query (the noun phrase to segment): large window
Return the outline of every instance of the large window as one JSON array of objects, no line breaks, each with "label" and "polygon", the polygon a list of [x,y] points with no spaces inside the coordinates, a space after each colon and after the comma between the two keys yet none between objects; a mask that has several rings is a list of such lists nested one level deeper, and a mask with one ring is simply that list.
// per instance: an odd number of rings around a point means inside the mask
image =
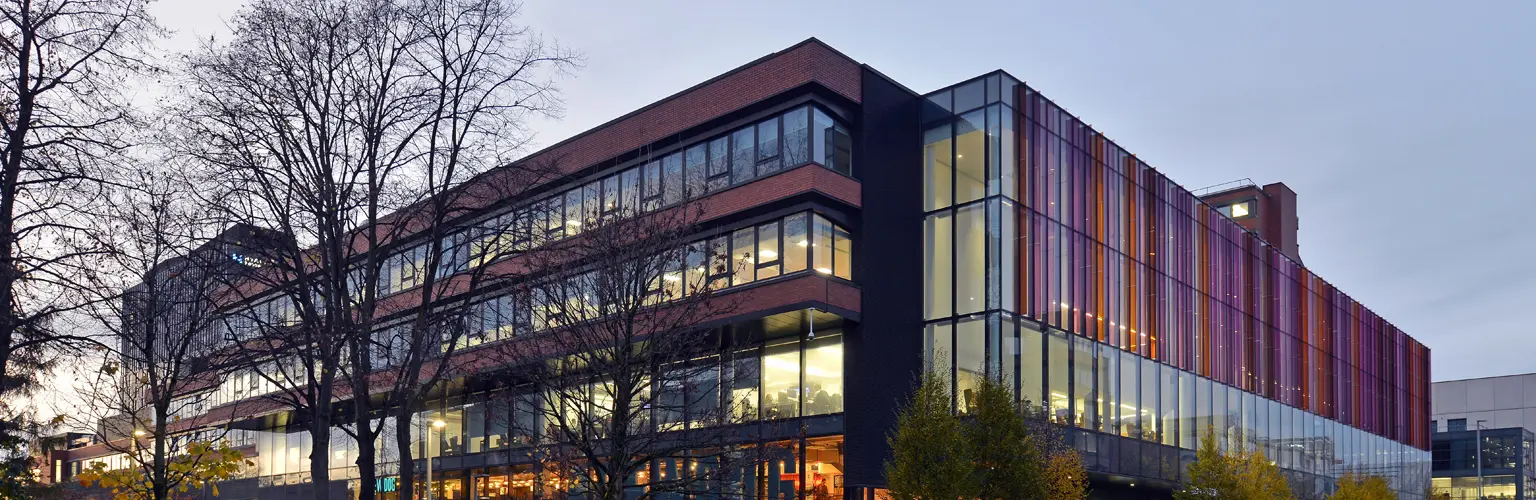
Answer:
[{"label": "large window", "polygon": [[805,355],[805,383],[807,398],[804,414],[808,416],[843,412],[843,348],[841,335],[831,334],[818,336],[806,342]]},{"label": "large window", "polygon": [[955,351],[956,373],[956,410],[963,413],[971,413],[975,410],[976,400],[982,382],[985,378],[985,322],[980,315],[960,319],[956,326]]},{"label": "large window", "polygon": [[924,170],[925,210],[929,211],[950,206],[952,202],[953,160],[951,124],[944,125],[924,131]]},{"label": "large window", "polygon": [[952,312],[953,290],[953,245],[951,244],[953,232],[953,218],[951,212],[945,211],[928,216],[924,228],[925,235],[924,254],[924,285],[925,318],[936,319],[950,316]]},{"label": "large window", "polygon": [[1047,396],[1049,400],[1050,419],[1057,424],[1066,425],[1072,425],[1070,398],[1071,391],[1070,382],[1070,339],[1060,332],[1053,331],[1046,334],[1047,344],[1047,364],[1048,368],[1047,383]]},{"label": "large window", "polygon": [[962,116],[954,122],[955,144],[955,166],[954,195],[956,204],[962,204],[982,198],[986,192],[985,183],[986,179],[985,166],[986,143],[985,136],[985,115],[983,111],[977,111]]},{"label": "large window", "polygon": [[1044,389],[1045,357],[1045,350],[1044,339],[1040,331],[1030,326],[1021,325],[1019,342],[1021,347],[1020,376],[1021,400],[1038,407],[1045,405],[1046,401],[1042,393]]}]

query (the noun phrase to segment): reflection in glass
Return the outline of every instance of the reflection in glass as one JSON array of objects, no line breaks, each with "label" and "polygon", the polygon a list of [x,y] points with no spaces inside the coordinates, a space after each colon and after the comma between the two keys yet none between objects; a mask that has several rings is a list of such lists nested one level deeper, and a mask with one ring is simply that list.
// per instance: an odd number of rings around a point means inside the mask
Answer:
[{"label": "reflection in glass", "polygon": [[731,265],[733,272],[732,286],[736,286],[752,282],[754,279],[756,270],[754,228],[749,227],[734,231],[732,239],[732,260]]},{"label": "reflection in glass", "polygon": [[925,368],[932,374],[941,378],[942,384],[947,389],[951,386],[950,381],[953,367],[951,361],[954,355],[952,327],[948,320],[927,325],[925,329]]},{"label": "reflection in glass", "polygon": [[981,316],[974,316],[960,319],[956,327],[955,348],[957,397],[956,402],[956,411],[963,413],[972,413],[975,408],[977,393],[984,378],[985,370],[985,324]]},{"label": "reflection in glass", "polygon": [[951,212],[944,211],[927,217],[924,229],[925,237],[924,250],[924,286],[925,318],[934,319],[950,316],[952,309],[952,266],[953,261],[952,248],[952,223]]},{"label": "reflection in glass", "polygon": [[733,133],[731,137],[732,148],[731,179],[733,183],[742,183],[751,180],[755,173],[754,148],[755,143],[754,136],[754,128],[749,126]]},{"label": "reflection in glass", "polygon": [[953,166],[953,157],[951,135],[951,125],[947,123],[924,132],[924,177],[925,201],[924,210],[929,211],[950,206],[952,198]]},{"label": "reflection in glass", "polygon": [[983,198],[986,189],[985,154],[985,119],[983,111],[977,111],[962,116],[954,123],[955,131],[955,203],[959,204]]},{"label": "reflection in glass", "polygon": [[807,266],[808,254],[810,245],[807,224],[807,215],[802,213],[784,218],[785,238],[784,273],[791,273],[805,270]]},{"label": "reflection in glass", "polygon": [[765,279],[778,276],[780,272],[779,224],[775,222],[758,226],[757,237],[757,279]]},{"label": "reflection in glass", "polygon": [[955,281],[956,291],[956,316],[982,311],[984,304],[986,279],[985,268],[986,264],[985,235],[985,212],[983,204],[973,204],[959,209],[955,231],[956,277]]},{"label": "reflection in glass", "polygon": [[832,257],[834,248],[833,235],[833,224],[817,214],[813,219],[813,231],[811,243],[812,251],[812,264],[818,273],[829,275],[834,273],[834,262]]}]

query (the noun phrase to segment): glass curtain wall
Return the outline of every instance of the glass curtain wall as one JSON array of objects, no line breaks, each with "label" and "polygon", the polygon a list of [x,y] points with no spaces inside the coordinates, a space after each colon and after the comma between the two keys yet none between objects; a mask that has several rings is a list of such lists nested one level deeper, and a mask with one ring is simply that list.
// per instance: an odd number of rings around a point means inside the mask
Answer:
[{"label": "glass curtain wall", "polygon": [[[1124,460],[1127,450],[1193,450],[1210,438],[1223,450],[1256,449],[1289,470],[1304,490],[1326,493],[1342,470],[1390,470],[1391,484],[1409,498],[1422,495],[1428,480],[1428,453],[1410,444],[1417,439],[1408,429],[1387,429],[1382,422],[1411,422],[1424,402],[1417,388],[1425,365],[1422,347],[1382,322],[1356,322],[1328,341],[1342,346],[1357,343],[1376,355],[1392,351],[1403,364],[1398,381],[1340,408],[1352,388],[1341,389],[1320,371],[1301,371],[1302,364],[1282,362],[1306,354],[1317,369],[1336,360],[1323,351],[1261,332],[1261,323],[1235,309],[1246,292],[1234,273],[1248,273],[1261,287],[1305,272],[1299,266],[1268,273],[1239,265],[1246,254],[1221,254],[1196,244],[1214,236],[1240,238],[1241,228],[1214,227],[1207,232],[1175,233],[1170,246],[1144,241],[1150,216],[1169,218],[1195,208],[1174,208],[1136,185],[1142,178],[1125,178],[1122,157],[1101,153],[1113,146],[1058,110],[1030,119],[1015,107],[1016,82],[999,72],[927,96],[922,137],[924,195],[925,365],[947,379],[958,413],[971,411],[970,392],[982,377],[1006,381],[1053,423],[1123,439],[1119,472],[1177,479],[1169,460]],[[1213,305],[1188,294],[1200,289],[1161,279],[1152,269],[1186,270],[1216,282],[1229,299]],[[1138,249],[1155,250],[1161,260],[1167,248],[1188,248],[1181,260],[1140,261],[1121,252]],[[1336,318],[1365,317],[1369,312],[1354,306],[1339,309]],[[1181,190],[1156,174],[1145,174],[1167,192]],[[1101,444],[1079,438],[1079,449],[1096,453]],[[1323,311],[1331,302],[1315,300],[1307,306]],[[1270,387],[1258,373],[1283,381]],[[1335,305],[1353,304],[1340,293]]]}]

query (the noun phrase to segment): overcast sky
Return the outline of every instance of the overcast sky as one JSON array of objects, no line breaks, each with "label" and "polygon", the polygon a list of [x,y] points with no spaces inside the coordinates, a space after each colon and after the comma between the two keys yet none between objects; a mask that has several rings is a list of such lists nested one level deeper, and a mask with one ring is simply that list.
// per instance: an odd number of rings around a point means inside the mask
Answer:
[{"label": "overcast sky", "polygon": [[[1536,372],[1536,333],[1524,316],[1536,308],[1536,236],[1524,220],[1536,190],[1530,145],[1536,130],[1536,2],[1520,0],[1454,2],[1434,1],[1117,1],[878,2],[820,1],[727,2],[713,1],[603,2],[576,0],[534,0],[524,6],[526,23],[586,55],[586,67],[563,85],[567,106],[563,119],[538,124],[538,143],[546,146],[812,35],[922,93],[994,69],[1008,70],[1190,189],[1248,177],[1261,184],[1283,180],[1299,194],[1301,254],[1310,268],[1432,348],[1434,380]],[[240,2],[216,0],[165,0],[155,8],[162,23],[179,33],[169,46],[188,49],[198,37],[224,35],[223,23]]]}]

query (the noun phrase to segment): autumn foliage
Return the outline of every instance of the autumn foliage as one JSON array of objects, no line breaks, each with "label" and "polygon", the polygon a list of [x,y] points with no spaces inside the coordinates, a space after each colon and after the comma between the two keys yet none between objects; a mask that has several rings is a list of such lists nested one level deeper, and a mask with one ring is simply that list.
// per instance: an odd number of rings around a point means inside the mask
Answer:
[{"label": "autumn foliage", "polygon": [[[245,466],[254,466],[253,462],[247,461],[240,452],[229,447],[225,442],[211,443],[193,440],[186,445],[185,453],[171,458],[166,465],[166,473],[174,492],[184,493],[207,486],[212,496],[219,496],[217,482],[235,478]],[[94,462],[90,467],[76,476],[80,484],[87,487],[94,485],[111,491],[114,500],[148,500],[154,498],[154,488],[152,480],[146,473],[149,464],[107,471],[105,462]]]}]

